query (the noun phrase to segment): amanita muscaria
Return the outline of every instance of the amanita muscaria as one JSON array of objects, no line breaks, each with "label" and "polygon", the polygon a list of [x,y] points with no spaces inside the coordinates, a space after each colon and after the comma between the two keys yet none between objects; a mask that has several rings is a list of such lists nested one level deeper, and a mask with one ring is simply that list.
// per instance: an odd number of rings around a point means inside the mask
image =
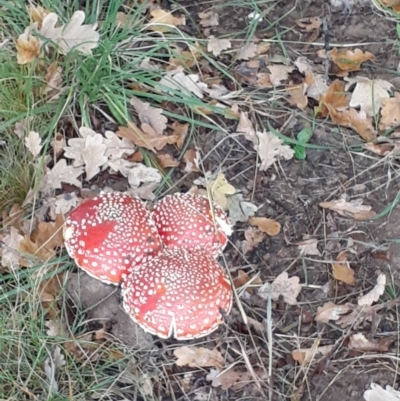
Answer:
[{"label": "amanita muscaria", "polygon": [[151,218],[150,214],[141,200],[119,192],[101,194],[84,202],[71,212],[65,223],[63,232],[67,251],[79,267],[95,278],[110,284],[119,284],[131,269],[156,256],[162,250],[162,242],[155,225]]},{"label": "amanita muscaria", "polygon": [[153,210],[152,217],[157,226],[160,235],[165,246],[168,248],[176,249],[183,248],[187,250],[206,250],[215,257],[223,250],[227,243],[228,237],[232,233],[232,229],[226,214],[221,207],[204,196],[190,193],[178,193],[164,197],[158,202]]},{"label": "amanita muscaria", "polygon": [[184,249],[165,249],[162,253],[131,271],[122,284],[122,296],[124,308],[134,321],[140,325],[145,331],[163,338],[174,337],[179,340],[187,340],[205,336],[214,331],[223,320],[223,313],[229,314],[232,305],[233,295],[230,283],[221,266],[206,251],[188,251]]}]

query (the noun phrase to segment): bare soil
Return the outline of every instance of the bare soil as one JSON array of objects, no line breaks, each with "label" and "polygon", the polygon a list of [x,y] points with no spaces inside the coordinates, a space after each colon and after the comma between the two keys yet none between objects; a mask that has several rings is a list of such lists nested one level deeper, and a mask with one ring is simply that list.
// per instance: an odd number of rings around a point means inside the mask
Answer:
[{"label": "bare soil", "polygon": [[[272,304],[273,342],[272,376],[269,383],[266,375],[259,374],[261,386],[252,379],[248,384],[223,390],[219,387],[214,388],[206,378],[208,371],[175,367],[172,350],[185,344],[155,339],[135,327],[121,310],[118,290],[100,284],[93,292],[93,280],[83,274],[71,275],[67,290],[78,307],[87,310],[88,317],[97,327],[105,324],[110,333],[129,346],[141,345],[153,356],[155,350],[162,349],[162,356],[151,365],[154,376],[163,375],[170,385],[159,383],[160,388],[169,389],[162,394],[162,399],[191,400],[209,399],[214,400],[252,400],[269,399],[268,385],[272,387],[273,400],[329,401],[343,400],[362,401],[364,392],[372,382],[399,387],[396,362],[389,356],[397,354],[399,344],[396,340],[388,353],[358,354],[347,349],[348,336],[353,333],[351,328],[342,329],[334,324],[317,325],[313,318],[318,307],[330,300],[337,303],[354,302],[357,296],[370,290],[375,284],[379,272],[385,272],[392,287],[400,286],[400,211],[397,205],[391,213],[375,221],[358,222],[321,209],[318,203],[345,195],[349,200],[360,199],[378,213],[397,197],[399,185],[398,162],[385,162],[356,148],[350,152],[344,145],[356,145],[362,142],[353,131],[341,130],[325,121],[318,121],[311,143],[330,147],[325,150],[308,150],[306,160],[283,162],[263,173],[256,169],[256,155],[245,140],[240,147],[232,138],[221,139],[221,134],[204,130],[197,136],[197,144],[204,154],[210,153],[204,164],[215,170],[221,166],[230,183],[242,191],[244,197],[261,206],[258,214],[281,222],[282,230],[278,236],[268,238],[244,258],[239,251],[247,224],[238,224],[222,261],[234,277],[240,268],[252,275],[258,272],[263,282],[271,280],[283,271],[300,277],[300,282],[306,284],[298,299],[299,305],[289,306],[280,301]],[[362,74],[391,81],[397,86],[399,81],[395,72],[399,61],[395,24],[377,12],[373,6],[356,7],[348,14],[343,15],[341,10],[330,10],[327,0],[299,1],[286,0],[258,5],[261,12],[266,11],[265,21],[259,25],[256,34],[259,38],[269,38],[281,32],[287,54],[293,60],[302,55],[312,60],[316,58],[316,50],[341,44],[351,44],[373,53],[377,59],[363,70]],[[237,363],[238,368],[246,370],[246,362],[240,354],[246,353],[249,362],[257,372],[268,373],[269,358],[267,334],[245,325],[236,305],[225,325],[206,339],[188,342],[220,350],[229,363]],[[186,0],[178,0],[172,7],[181,7],[192,17],[187,28],[192,34],[202,35],[197,14],[213,6],[220,18],[220,24],[210,32],[216,36],[236,34],[239,39],[249,23],[247,15],[253,10],[241,2],[214,1],[200,4]],[[265,112],[270,115],[269,122],[279,130],[290,119],[283,134],[289,136],[312,123],[312,108],[301,111],[266,103]],[[382,309],[374,328],[370,321],[358,328],[358,332],[377,337],[398,335],[397,309]],[[356,278],[355,287],[333,282],[330,263],[341,250],[347,250]],[[310,348],[318,340],[320,345],[334,344],[333,352],[305,369],[293,360],[290,352],[297,347]],[[301,18],[316,16],[327,19],[328,30],[310,43],[307,36],[298,32],[295,21]],[[241,301],[246,315],[262,323],[266,316],[266,302],[254,294]],[[318,240],[322,257],[300,257],[297,245],[307,235]],[[282,46],[278,42],[269,50],[273,54],[282,54]],[[181,183],[182,190],[197,177],[193,174]]]}]

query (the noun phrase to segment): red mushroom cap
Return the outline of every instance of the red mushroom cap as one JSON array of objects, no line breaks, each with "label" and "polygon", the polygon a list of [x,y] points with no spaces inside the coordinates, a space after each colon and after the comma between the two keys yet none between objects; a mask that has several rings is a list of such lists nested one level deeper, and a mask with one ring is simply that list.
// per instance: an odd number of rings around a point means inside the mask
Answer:
[{"label": "red mushroom cap", "polygon": [[160,235],[165,246],[169,248],[183,248],[187,250],[205,250],[211,253],[212,255],[217,256],[227,243],[227,237],[233,232],[227,216],[222,208],[204,196],[188,193],[184,194],[180,193],[175,194],[169,195],[159,201],[153,210],[152,217],[156,224]]},{"label": "red mushroom cap", "polygon": [[162,338],[174,337],[179,340],[184,340],[202,337],[214,331],[223,320],[221,310],[228,314],[232,306],[233,296],[231,285],[222,268],[214,259],[203,251],[197,251],[189,252],[183,249],[166,249],[163,253],[132,271],[122,283],[122,296],[124,309],[144,330]]},{"label": "red mushroom cap", "polygon": [[118,192],[101,194],[84,202],[71,212],[65,223],[63,231],[66,249],[71,257],[75,260],[76,264],[90,275],[106,283],[119,284],[130,269],[155,256],[161,251],[162,247],[161,239],[148,211],[140,199]]}]

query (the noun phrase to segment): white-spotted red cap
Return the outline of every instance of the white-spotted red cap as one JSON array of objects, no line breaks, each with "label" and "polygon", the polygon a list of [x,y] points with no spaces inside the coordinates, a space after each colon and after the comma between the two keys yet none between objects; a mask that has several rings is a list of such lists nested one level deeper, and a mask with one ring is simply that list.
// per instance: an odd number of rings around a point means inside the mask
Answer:
[{"label": "white-spotted red cap", "polygon": [[187,250],[205,250],[211,253],[212,255],[217,256],[227,243],[228,237],[233,232],[227,216],[223,209],[218,205],[210,201],[207,197],[190,193],[177,193],[165,197],[158,202],[153,210],[152,217],[156,224],[160,235],[166,247],[171,248],[183,248]]},{"label": "white-spotted red cap", "polygon": [[124,309],[145,331],[163,338],[173,337],[179,340],[193,339],[205,336],[214,331],[223,320],[222,311],[228,314],[231,309],[233,298],[232,288],[222,268],[213,258],[203,251],[197,251],[189,252],[183,249],[165,249],[160,255],[135,269],[125,278],[122,284],[122,296]]},{"label": "white-spotted red cap", "polygon": [[75,260],[76,264],[90,275],[106,283],[118,285],[130,269],[135,267],[152,257],[156,256],[162,249],[162,243],[156,227],[148,211],[140,199],[118,192],[101,194],[84,202],[71,212],[66,221],[63,230],[65,245],[69,255]]}]

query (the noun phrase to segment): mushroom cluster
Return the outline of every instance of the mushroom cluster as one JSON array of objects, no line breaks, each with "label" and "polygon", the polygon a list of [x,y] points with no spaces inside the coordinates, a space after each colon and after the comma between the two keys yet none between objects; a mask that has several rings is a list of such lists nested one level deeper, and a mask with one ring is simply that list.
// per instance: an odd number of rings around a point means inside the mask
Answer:
[{"label": "mushroom cluster", "polygon": [[222,208],[212,202],[206,197],[189,193],[169,195],[159,201],[150,213],[140,199],[118,192],[101,194],[84,202],[71,212],[64,225],[64,238],[67,251],[79,267],[93,277],[109,284],[122,284],[122,295],[123,307],[130,317],[146,331],[162,338],[174,337],[180,341],[202,337],[214,331],[223,320],[223,313],[228,314],[232,306],[233,296],[231,285],[223,269],[215,259],[224,248],[232,231],[227,217]]}]

